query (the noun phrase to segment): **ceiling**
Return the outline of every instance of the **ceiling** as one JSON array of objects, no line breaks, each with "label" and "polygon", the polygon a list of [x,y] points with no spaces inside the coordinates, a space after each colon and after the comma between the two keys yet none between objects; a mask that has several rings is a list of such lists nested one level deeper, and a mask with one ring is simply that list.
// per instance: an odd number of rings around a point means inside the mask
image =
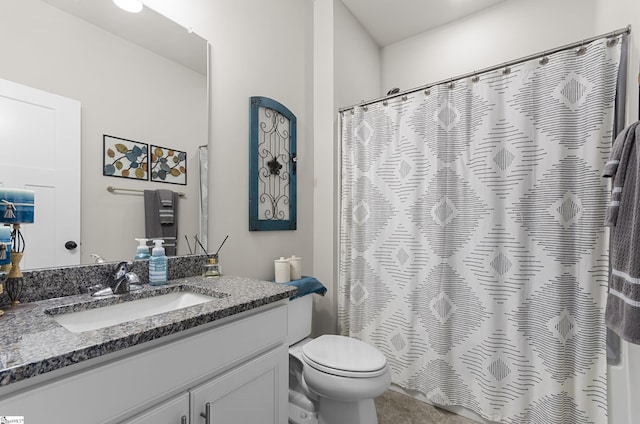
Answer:
[{"label": "ceiling", "polygon": [[[380,47],[386,46],[431,29],[457,20],[507,0],[341,0]],[[196,45],[197,54],[192,55],[185,46],[189,45],[184,38],[200,38],[193,34],[188,34],[185,29],[176,24],[171,25],[165,24],[168,20],[146,7],[142,13],[133,15],[122,11],[114,6],[112,0],[42,0],[48,3],[112,32],[116,33],[149,49],[155,51],[201,72],[206,73],[206,64],[189,62],[191,57],[206,57],[206,50],[204,55],[200,54],[206,43]],[[169,38],[160,37],[165,33],[171,34]],[[163,29],[152,29],[157,25],[162,25]],[[166,40],[181,40],[174,43]]]},{"label": "ceiling", "polygon": [[92,24],[176,62],[188,67],[204,75],[207,75],[207,42],[202,38],[147,7],[144,8],[142,12],[134,14],[126,12],[116,7],[112,0],[42,0],[47,3]]},{"label": "ceiling", "polygon": [[350,11],[363,26],[380,47],[386,46],[439,26],[444,25],[500,3],[507,0],[341,0]]}]

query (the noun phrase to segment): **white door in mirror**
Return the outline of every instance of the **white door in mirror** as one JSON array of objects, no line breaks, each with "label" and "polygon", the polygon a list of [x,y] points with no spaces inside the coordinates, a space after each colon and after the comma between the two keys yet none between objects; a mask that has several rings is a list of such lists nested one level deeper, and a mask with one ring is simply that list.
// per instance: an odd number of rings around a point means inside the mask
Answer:
[{"label": "white door in mirror", "polygon": [[24,269],[80,264],[80,191],[81,133],[80,102],[9,81],[0,79],[0,186],[7,188],[23,188],[35,191],[34,223],[21,225],[25,240],[25,255],[20,267]]}]

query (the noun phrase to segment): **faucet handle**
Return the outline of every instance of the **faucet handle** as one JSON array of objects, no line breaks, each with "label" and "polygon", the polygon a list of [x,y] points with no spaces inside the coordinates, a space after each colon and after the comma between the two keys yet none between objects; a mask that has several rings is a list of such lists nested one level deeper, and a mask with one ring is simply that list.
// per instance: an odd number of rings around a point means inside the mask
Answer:
[{"label": "faucet handle", "polygon": [[111,276],[111,280],[109,285],[112,290],[114,294],[121,294],[129,292],[129,283],[126,277],[128,272],[128,268],[129,262],[123,261],[116,265],[114,274]]},{"label": "faucet handle", "polygon": [[128,270],[129,262],[125,261],[122,261],[117,264],[115,268],[114,277],[116,279],[124,277],[129,271]]}]

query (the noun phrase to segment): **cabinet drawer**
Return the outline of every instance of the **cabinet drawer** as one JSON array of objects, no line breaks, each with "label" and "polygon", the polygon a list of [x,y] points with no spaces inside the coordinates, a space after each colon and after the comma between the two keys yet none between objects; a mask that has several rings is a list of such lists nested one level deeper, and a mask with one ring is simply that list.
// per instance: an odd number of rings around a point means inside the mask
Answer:
[{"label": "cabinet drawer", "polygon": [[164,400],[238,364],[244,362],[274,346],[285,343],[287,328],[287,304],[282,304],[270,309],[221,325],[210,327],[200,332],[143,350],[109,361],[109,355],[104,355],[105,362],[90,369],[71,374],[16,394],[0,401],[1,414],[24,416],[29,424],[49,424],[74,422],[91,423],[106,423],[138,413]]}]

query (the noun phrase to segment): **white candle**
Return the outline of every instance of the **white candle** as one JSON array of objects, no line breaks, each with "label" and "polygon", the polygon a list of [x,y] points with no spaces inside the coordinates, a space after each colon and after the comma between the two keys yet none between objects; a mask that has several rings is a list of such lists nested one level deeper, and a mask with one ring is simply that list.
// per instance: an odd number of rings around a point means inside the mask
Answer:
[{"label": "white candle", "polygon": [[289,260],[281,256],[280,259],[274,261],[275,271],[275,281],[278,283],[285,283],[290,281],[290,264]]},{"label": "white candle", "polygon": [[293,255],[289,258],[290,260],[290,276],[291,280],[298,280],[302,278],[302,258],[294,255]]}]

